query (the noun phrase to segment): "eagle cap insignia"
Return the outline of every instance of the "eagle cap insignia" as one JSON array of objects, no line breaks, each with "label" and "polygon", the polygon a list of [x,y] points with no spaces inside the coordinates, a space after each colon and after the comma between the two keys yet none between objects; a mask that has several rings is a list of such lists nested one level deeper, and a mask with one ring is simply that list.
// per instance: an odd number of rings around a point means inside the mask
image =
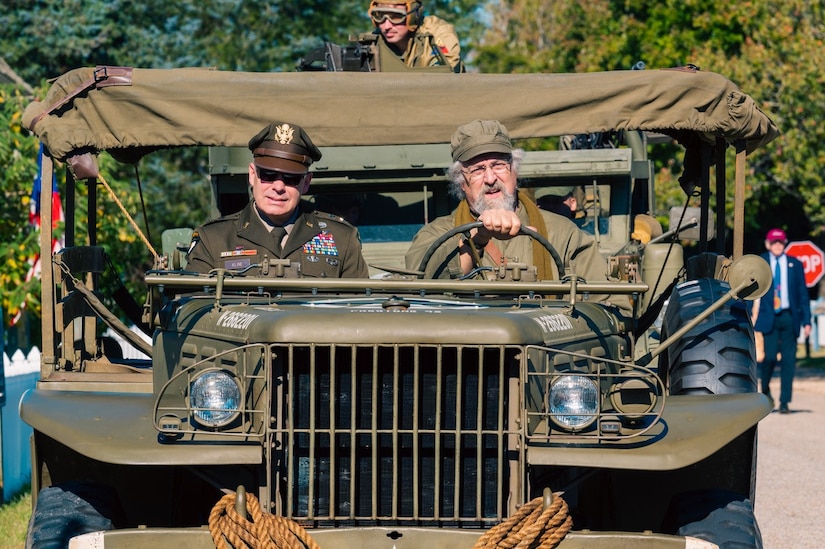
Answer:
[{"label": "eagle cap insignia", "polygon": [[281,144],[288,144],[292,142],[294,133],[294,129],[288,123],[284,123],[280,125],[275,127],[275,137],[277,142]]}]

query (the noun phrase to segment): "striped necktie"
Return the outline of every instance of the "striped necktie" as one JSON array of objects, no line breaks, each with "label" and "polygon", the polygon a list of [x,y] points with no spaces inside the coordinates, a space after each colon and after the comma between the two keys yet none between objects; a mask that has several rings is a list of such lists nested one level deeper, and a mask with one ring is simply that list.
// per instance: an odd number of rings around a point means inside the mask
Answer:
[{"label": "striped necktie", "polygon": [[781,278],[780,263],[778,257],[775,261],[774,272],[774,311],[778,313],[782,308],[782,295]]}]

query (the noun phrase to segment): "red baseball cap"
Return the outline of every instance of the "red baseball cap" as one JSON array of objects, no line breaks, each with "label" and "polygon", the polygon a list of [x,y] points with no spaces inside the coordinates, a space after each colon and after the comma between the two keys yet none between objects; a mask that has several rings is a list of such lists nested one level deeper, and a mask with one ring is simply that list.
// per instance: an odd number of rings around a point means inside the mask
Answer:
[{"label": "red baseball cap", "polygon": [[779,228],[774,228],[769,230],[766,236],[766,240],[769,242],[777,242],[777,241],[785,243],[787,242],[787,237],[785,231]]}]

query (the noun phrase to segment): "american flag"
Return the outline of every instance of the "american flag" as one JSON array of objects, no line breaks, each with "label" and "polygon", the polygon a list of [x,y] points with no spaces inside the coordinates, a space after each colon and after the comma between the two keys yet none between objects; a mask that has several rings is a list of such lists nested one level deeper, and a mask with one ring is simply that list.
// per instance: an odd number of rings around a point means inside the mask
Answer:
[{"label": "american flag", "polygon": [[[29,224],[34,230],[39,231],[41,226],[41,217],[40,204],[42,180],[42,167],[44,148],[41,143],[37,161],[38,170],[33,182],[29,215]],[[66,221],[57,184],[56,175],[52,175],[52,225],[53,231],[59,223]],[[24,282],[28,282],[35,278],[39,278],[41,274],[41,264],[39,251],[28,260],[29,268]],[[52,239],[52,254],[63,248],[65,244],[63,237]],[[20,308],[10,321],[12,327],[21,317],[27,302],[23,302]]]}]

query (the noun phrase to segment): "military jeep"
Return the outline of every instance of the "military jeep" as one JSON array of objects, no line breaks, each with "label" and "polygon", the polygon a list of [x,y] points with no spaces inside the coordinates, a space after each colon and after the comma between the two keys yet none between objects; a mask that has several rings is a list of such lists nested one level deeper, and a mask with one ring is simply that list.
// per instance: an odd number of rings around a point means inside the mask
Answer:
[{"label": "military jeep", "polygon": [[[742,253],[745,155],[779,136],[776,127],[748,96],[723,76],[689,69],[546,75],[361,74],[352,72],[230,73],[208,70],[99,67],[73,70],[57,79],[45,99],[28,106],[23,119],[48,150],[45,178],[57,161],[69,165],[68,194],[77,179],[102,180],[95,157],[102,151],[129,163],[164,147],[208,146],[216,210],[226,213],[246,203],[247,139],[272,120],[299,122],[323,150],[308,198],[327,209],[354,210],[372,276],[367,279],[326,279],[282,276],[288,266],[278,259],[240,272],[217,270],[205,276],[186,271],[187,228],[168,231],[146,277],[147,297],[141,320],[153,338],[146,344],[98,299],[97,279],[117,247],[97,240],[95,219],[78,218],[79,202],[95,203],[104,186],[88,185],[89,195],[68,198],[66,249],[51,255],[50,192],[43,193],[43,255],[53,267],[43,269],[43,347],[40,381],[20,402],[20,415],[32,428],[34,509],[26,544],[31,547],[221,547],[275,542],[259,538],[277,518],[292,546],[445,547],[527,544],[568,548],[762,546],[753,510],[758,422],[772,410],[768,398],[757,393],[753,331],[742,300],[759,297],[771,283],[766,262]],[[450,164],[449,139],[456,127],[475,118],[499,119],[516,139],[621,131],[627,146],[596,150],[529,151],[520,175],[525,189],[573,185],[592,203],[583,212],[611,269],[604,280],[588,280],[560,265],[558,280],[531,281],[514,268],[465,280],[431,280],[402,262],[408,241],[421,225],[452,210],[444,170]],[[684,146],[686,202],[665,231],[638,223],[652,212],[652,170],[646,155],[646,138],[655,132]],[[147,358],[124,360],[101,344],[105,326],[124,334]],[[735,153],[735,214],[727,241],[725,159]],[[247,539],[229,531],[227,522],[247,524]],[[695,237],[698,252],[686,258],[682,243]]]}]

